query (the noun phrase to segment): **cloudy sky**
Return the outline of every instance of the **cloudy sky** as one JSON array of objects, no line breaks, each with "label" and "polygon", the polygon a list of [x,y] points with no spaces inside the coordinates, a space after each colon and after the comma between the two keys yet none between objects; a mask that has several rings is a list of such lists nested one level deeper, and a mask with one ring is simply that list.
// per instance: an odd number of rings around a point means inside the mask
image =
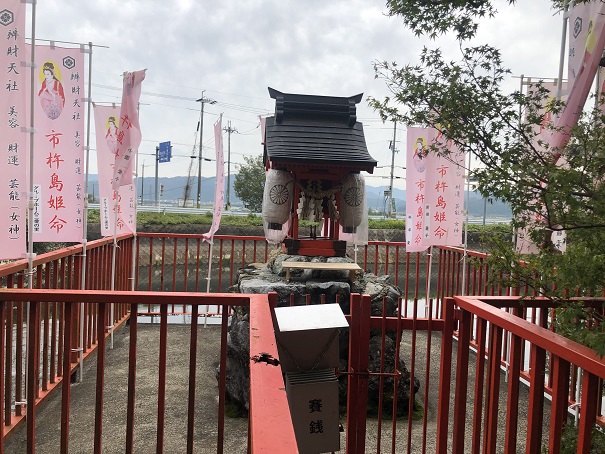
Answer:
[{"label": "cloudy sky", "polygon": [[[220,0],[106,0],[102,1],[37,0],[36,37],[42,39],[95,44],[92,58],[92,99],[96,102],[119,102],[121,98],[121,73],[147,68],[141,99],[140,118],[143,136],[139,159],[139,172],[144,164],[146,177],[153,175],[155,146],[160,142],[170,140],[173,145],[173,162],[160,165],[159,176],[187,175],[201,106],[195,101],[203,95],[217,101],[216,105],[205,105],[203,148],[204,157],[214,157],[212,126],[222,112],[224,127],[230,122],[237,132],[231,135],[232,173],[245,155],[261,155],[259,115],[272,113],[275,104],[266,91],[268,86],[283,92],[340,96],[351,96],[362,92],[367,96],[381,97],[388,94],[384,82],[374,78],[372,62],[376,60],[396,61],[401,64],[416,63],[422,46],[438,46],[455,56],[456,44],[447,38],[436,41],[416,37],[405,28],[400,19],[385,17],[385,0]],[[554,15],[548,0],[520,0],[515,8],[502,3],[498,17],[482,24],[481,39],[502,47],[504,62],[516,76],[553,77],[557,74],[562,20],[561,15]],[[358,107],[358,118],[364,125],[368,149],[381,167],[366,181],[373,186],[387,186],[391,160],[389,143],[393,135],[393,124],[383,124],[364,100]],[[396,157],[395,175],[403,177],[405,128],[398,124],[398,147],[401,151]],[[214,176],[214,163],[204,162],[201,173],[205,176]],[[90,165],[91,173],[96,173],[96,157],[93,150]],[[508,82],[512,90],[520,82],[512,77]],[[404,188],[404,180],[397,180],[396,187]],[[95,144],[94,129],[91,144]]]}]

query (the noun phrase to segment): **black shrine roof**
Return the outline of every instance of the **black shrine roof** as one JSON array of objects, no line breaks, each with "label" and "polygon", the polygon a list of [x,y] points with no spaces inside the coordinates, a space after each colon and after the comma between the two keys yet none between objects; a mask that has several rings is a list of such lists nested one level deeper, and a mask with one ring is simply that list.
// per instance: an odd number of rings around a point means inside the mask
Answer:
[{"label": "black shrine roof", "polygon": [[269,160],[275,167],[287,167],[291,165],[314,165],[347,167],[351,171],[363,170],[372,173],[378,162],[368,154],[362,124],[356,120],[356,104],[362,100],[362,94],[350,97],[339,97],[293,94],[288,94],[269,88],[270,96],[276,100],[275,115],[266,119],[265,140],[265,161]]}]

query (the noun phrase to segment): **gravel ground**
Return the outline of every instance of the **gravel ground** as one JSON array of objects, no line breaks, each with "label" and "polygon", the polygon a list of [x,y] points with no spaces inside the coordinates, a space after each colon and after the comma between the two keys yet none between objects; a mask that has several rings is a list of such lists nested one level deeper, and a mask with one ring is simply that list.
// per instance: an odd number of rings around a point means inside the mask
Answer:
[{"label": "gravel ground", "polygon": [[[186,439],[189,349],[190,326],[170,324],[168,328],[168,367],[164,453],[181,453],[186,451]],[[156,441],[159,325],[139,324],[135,421],[135,452],[155,451]],[[220,328],[215,326],[199,327],[196,403],[195,453],[216,453],[218,392],[214,371],[219,358]],[[128,361],[128,327],[124,326],[115,332],[115,348],[109,351],[106,358],[105,395],[103,421],[103,453],[120,453],[125,451],[126,400]],[[72,384],[70,424],[70,453],[93,453],[96,354],[85,363],[83,383]],[[423,434],[422,414],[413,420],[410,441],[410,453],[422,452],[423,439],[426,439],[426,453],[435,452],[437,401],[439,386],[439,355],[441,348],[441,335],[435,332],[432,336],[432,357],[429,369],[428,405],[426,409],[427,429]],[[52,454],[59,451],[61,392],[54,395],[38,412],[36,446],[37,453]],[[392,422],[388,416],[382,423],[380,433],[380,449],[378,445],[378,421],[376,417],[367,419],[366,453],[391,452],[392,434]],[[245,453],[247,442],[247,418],[226,418],[224,453]],[[419,332],[416,343],[416,374],[420,379],[420,389],[416,399],[423,402],[426,382],[427,335]],[[396,453],[408,452],[408,420],[404,418],[396,421]],[[465,439],[469,451],[473,408],[474,364],[469,372],[469,387]],[[25,453],[25,427],[23,426],[6,441],[6,453]],[[525,450],[525,424],[527,413],[527,391],[522,385],[518,453]],[[411,350],[411,336],[405,332],[402,341],[402,355],[409,358]],[[502,398],[499,405],[498,421],[504,428],[506,401]],[[504,429],[499,432],[497,452],[503,452]],[[506,383],[503,377],[500,396],[505,396]],[[345,438],[341,433],[341,452],[344,452]],[[545,408],[545,429],[548,422],[548,408]],[[344,414],[340,422],[346,427]],[[452,380],[452,393],[456,383]],[[454,372],[456,367],[454,350]]]},{"label": "gravel ground", "polygon": [[[168,328],[167,378],[166,395],[166,420],[164,446],[164,453],[186,453],[189,346],[190,326],[170,324]],[[139,324],[138,328],[135,421],[135,452],[146,452],[155,451],[156,443],[158,364],[159,346],[159,325]],[[213,372],[219,360],[220,327],[199,327],[196,399],[195,453],[216,453],[218,406],[218,386]],[[119,327],[114,336],[114,350],[109,350],[106,358],[105,393],[103,420],[103,453],[125,453],[125,438],[129,327]],[[85,364],[83,382],[72,384],[71,395],[70,436],[69,452],[75,454],[93,453],[95,392],[96,386],[96,353]],[[46,454],[59,453],[61,393],[57,392],[37,414],[36,452]],[[226,418],[225,433],[225,453],[241,453],[246,451],[247,435],[247,418]],[[26,449],[25,426],[7,440],[6,453],[24,453]]]}]

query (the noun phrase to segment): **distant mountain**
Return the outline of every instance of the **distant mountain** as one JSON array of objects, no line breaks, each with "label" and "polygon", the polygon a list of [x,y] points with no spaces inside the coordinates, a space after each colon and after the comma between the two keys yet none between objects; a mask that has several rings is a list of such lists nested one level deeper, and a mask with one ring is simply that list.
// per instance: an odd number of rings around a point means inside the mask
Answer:
[{"label": "distant mountain", "polygon": [[[158,194],[163,187],[161,198],[163,203],[182,203],[184,193],[188,178],[184,176],[177,177],[158,177]],[[137,190],[140,201],[142,193],[145,202],[150,204],[155,202],[155,188],[156,186],[155,177],[145,177],[144,180],[140,177],[137,182]],[[202,205],[214,204],[214,190],[216,182],[216,177],[202,177],[200,198]],[[98,199],[98,180],[97,175],[89,175],[89,193]],[[231,189],[230,200],[231,205],[236,206],[242,206],[241,200],[235,194],[233,189],[234,175],[231,175],[230,182]],[[191,181],[191,187],[189,193],[188,200],[196,200],[197,196],[197,175]]]},{"label": "distant mountain", "polygon": [[[484,199],[477,192],[470,192],[469,197],[469,215],[473,217],[482,217],[486,208],[486,217],[511,217],[511,211],[509,206],[499,201],[485,203]],[[158,192],[161,184],[164,188],[161,198],[163,203],[177,203],[182,204],[187,177],[181,176],[168,178],[158,177]],[[383,212],[388,211],[388,202],[384,196],[384,186],[378,187],[366,185],[367,207],[377,212]],[[144,182],[140,177],[137,183],[139,201],[142,192],[146,203],[150,204],[155,202],[155,177],[145,177]],[[202,177],[201,194],[201,205],[212,205],[214,199],[215,177]],[[402,216],[405,212],[406,190],[394,188],[393,193],[395,211]],[[230,180],[231,191],[230,196],[230,202],[232,206],[243,206],[242,201],[236,196],[233,186],[236,174],[232,174]],[[89,175],[89,194],[93,194],[98,199],[98,180],[97,175]],[[197,194],[197,176],[192,178],[190,192],[188,200],[195,201]]]},{"label": "distant mountain", "polygon": [[[469,215],[472,217],[483,217],[485,209],[486,217],[511,217],[511,210],[508,205],[500,201],[485,201],[477,192],[470,192],[469,197]],[[372,209],[376,212],[381,212],[388,211],[388,201],[384,196],[384,187],[378,187],[366,186],[366,195],[368,208]],[[406,206],[406,191],[395,188],[393,191],[393,195],[395,210],[398,214],[404,214]],[[466,201],[466,190],[465,192],[465,203]]]}]

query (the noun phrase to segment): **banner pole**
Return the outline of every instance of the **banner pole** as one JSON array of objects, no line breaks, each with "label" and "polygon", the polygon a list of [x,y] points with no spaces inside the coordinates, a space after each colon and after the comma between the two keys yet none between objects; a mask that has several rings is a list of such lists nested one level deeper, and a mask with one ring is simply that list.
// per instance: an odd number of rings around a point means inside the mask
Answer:
[{"label": "banner pole", "polygon": [[[132,262],[131,273],[131,291],[135,291],[136,290],[135,286],[136,282],[136,278],[135,280],[137,270],[136,261],[137,234],[136,231],[133,234]],[[136,207],[135,209],[135,220],[136,218]]]},{"label": "banner pole", "polygon": [[[85,159],[85,175],[84,198],[83,225],[82,252],[81,285],[82,290],[86,290],[87,250],[88,206],[89,165],[90,152],[91,105],[92,106],[91,92],[92,80],[92,42],[88,42],[88,49],[89,54],[88,63],[88,80],[87,103],[87,119],[86,136]],[[84,343],[85,303],[81,302],[80,307],[79,347],[78,382],[82,382],[83,376],[83,361]]]},{"label": "banner pole", "polygon": [[563,7],[564,14],[563,15],[561,38],[560,55],[558,72],[557,89],[557,94],[556,99],[560,101],[562,94],[562,86],[565,56],[567,50],[566,48],[566,44],[567,24],[571,10],[569,7],[569,0],[565,0]]},{"label": "banner pole", "polygon": [[427,317],[427,311],[428,313],[430,294],[431,286],[431,282],[433,251],[433,246],[431,245],[428,250],[428,256],[429,260],[427,265],[426,286],[425,312],[425,317]]},{"label": "banner pole", "polygon": [[462,277],[462,284],[461,295],[464,296],[466,295],[466,267],[468,247],[468,233],[469,215],[470,193],[470,181],[471,159],[472,156],[469,150],[468,163],[468,168],[466,174],[466,186],[467,186],[465,214],[466,220],[465,219],[464,240],[463,264]]},{"label": "banner pole", "polygon": [[[224,192],[224,164],[223,151],[222,128],[222,112],[214,126],[216,161],[216,184],[215,191],[214,212],[212,224],[208,233],[203,235],[204,240],[208,241],[210,245],[208,260],[208,271],[206,293],[210,292],[212,266],[213,248],[213,243],[214,235],[219,226],[222,212]],[[204,327],[207,327],[207,322],[209,309],[209,305],[206,305],[206,310],[204,322]]]},{"label": "banner pole", "polygon": [[[114,291],[115,289],[116,267],[117,245],[117,217],[119,205],[118,190],[114,190],[115,201],[114,206],[114,225],[113,244],[112,257],[111,280],[111,290]],[[110,329],[110,349],[113,349],[114,331],[114,303],[110,303],[110,324],[106,327]]]},{"label": "banner pole", "polygon": [[[137,151],[135,162],[135,169],[133,185],[133,189],[135,193],[134,202],[134,215],[135,219],[133,237],[132,263],[131,272],[131,291],[135,291],[136,275],[137,272],[136,261],[137,229],[136,228],[137,223],[138,205],[138,195],[137,191],[138,179],[138,164],[139,154]],[[140,118],[140,101],[137,104],[137,117]],[[143,172],[144,170],[144,162],[143,164]],[[134,314],[135,318],[138,314]]]},{"label": "banner pole", "polygon": [[[36,2],[32,2],[32,29],[31,62],[30,85],[30,127],[29,134],[30,138],[29,155],[29,179],[30,177],[28,200],[28,246],[27,250],[28,268],[28,288],[33,290],[33,277],[34,273],[33,264],[34,255],[33,248],[33,239],[34,191],[34,138],[35,132],[34,128],[35,124],[34,103],[35,81],[36,66],[35,63]],[[26,314],[26,356],[25,358],[27,366],[30,352],[29,337],[30,323],[29,306],[30,302],[26,302],[25,306]],[[35,400],[35,396],[27,396],[27,385],[25,388],[25,401],[29,406],[29,398]],[[25,383],[27,383],[27,377],[28,367],[26,366],[25,372]]]},{"label": "banner pole", "polygon": [[[136,261],[137,235],[136,224],[137,226],[138,200],[137,188],[138,178],[138,161],[139,155],[137,151],[135,162],[135,169],[133,185],[133,189],[135,193],[134,202],[134,215],[135,219],[133,236],[133,240],[131,262],[131,275],[130,279],[131,281],[130,290],[135,291],[137,267]],[[137,117],[141,116],[140,115],[140,101],[137,105]],[[136,317],[139,315],[130,313],[130,317]]]},{"label": "banner pole", "polygon": [[[210,244],[208,260],[208,274],[206,280],[207,280],[206,293],[210,293],[211,273],[212,267],[213,245],[213,237],[211,237],[209,243]],[[207,325],[208,313],[209,309],[209,305],[207,303],[206,308],[204,323],[204,327],[208,326]]]}]

